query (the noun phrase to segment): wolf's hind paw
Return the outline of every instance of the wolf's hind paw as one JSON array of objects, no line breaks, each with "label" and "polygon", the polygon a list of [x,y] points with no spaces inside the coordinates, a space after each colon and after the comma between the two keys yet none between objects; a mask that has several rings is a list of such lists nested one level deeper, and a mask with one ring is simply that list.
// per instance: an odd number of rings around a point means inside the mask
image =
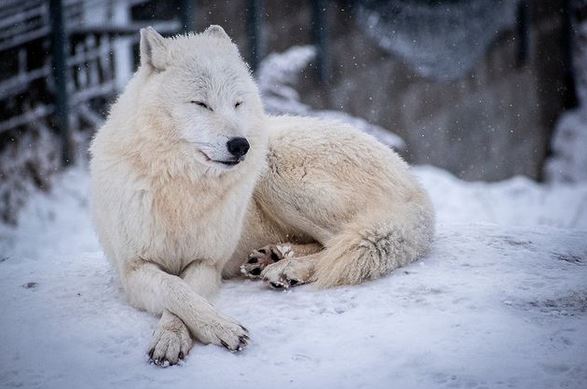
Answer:
[{"label": "wolf's hind paw", "polygon": [[281,290],[310,282],[314,269],[314,265],[310,260],[303,261],[296,259],[292,259],[288,258],[278,263],[273,264],[265,268],[261,275],[266,284],[273,289]]},{"label": "wolf's hind paw", "polygon": [[252,252],[249,256],[247,262],[241,265],[241,273],[250,278],[255,279],[261,278],[262,271],[268,266],[292,255],[291,246],[287,244],[281,245],[268,245]]}]

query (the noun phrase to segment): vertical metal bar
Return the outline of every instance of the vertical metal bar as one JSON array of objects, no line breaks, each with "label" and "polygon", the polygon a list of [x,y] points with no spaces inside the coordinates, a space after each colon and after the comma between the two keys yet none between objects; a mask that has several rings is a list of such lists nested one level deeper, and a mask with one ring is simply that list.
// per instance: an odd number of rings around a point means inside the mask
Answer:
[{"label": "vertical metal bar", "polygon": [[193,32],[195,29],[195,23],[194,21],[195,17],[195,13],[194,0],[178,0],[179,16],[182,30],[184,33]]},{"label": "vertical metal bar", "polygon": [[575,86],[574,91],[576,99],[575,104],[583,107],[587,106],[587,67],[583,65],[587,59],[587,0],[571,0],[569,6],[570,19],[569,34],[571,40],[568,44],[570,47],[570,57],[572,73],[572,77]]},{"label": "vertical metal bar", "polygon": [[253,72],[256,71],[263,56],[262,41],[262,14],[263,4],[262,0],[248,0],[247,9],[247,32],[249,44],[249,64]]},{"label": "vertical metal bar", "polygon": [[327,36],[327,25],[326,0],[313,0],[312,3],[312,26],[311,24],[312,39],[315,45],[317,53],[316,59],[317,61],[317,65],[318,77],[321,82],[327,81],[328,77]]},{"label": "vertical metal bar", "polygon": [[516,67],[521,67],[526,64],[529,53],[529,25],[530,21],[529,14],[528,4],[527,0],[523,0],[519,2],[517,12],[517,24],[518,48],[516,62]]},{"label": "vertical metal bar", "polygon": [[57,122],[57,126],[60,132],[62,143],[62,161],[64,165],[68,165],[73,162],[74,152],[69,119],[69,107],[67,85],[67,79],[66,48],[68,45],[68,41],[65,30],[63,11],[63,5],[61,0],[50,0],[49,5],[51,30],[50,37],[52,60],[52,71],[55,84],[56,93],[55,100],[55,111]]},{"label": "vertical metal bar", "polygon": [[565,86],[566,91],[563,103],[565,108],[569,109],[575,107],[579,104],[575,82],[575,70],[573,62],[573,37],[576,32],[574,32],[573,19],[573,11],[578,11],[574,8],[571,0],[564,0],[562,10],[562,22],[563,26],[562,33],[562,49],[563,53],[564,75],[563,81]]}]

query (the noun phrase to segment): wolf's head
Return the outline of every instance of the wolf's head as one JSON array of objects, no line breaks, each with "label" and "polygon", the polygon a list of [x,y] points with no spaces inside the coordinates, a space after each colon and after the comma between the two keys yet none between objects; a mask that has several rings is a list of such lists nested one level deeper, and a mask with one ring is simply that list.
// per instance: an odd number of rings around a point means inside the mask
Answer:
[{"label": "wolf's head", "polygon": [[149,117],[151,131],[161,131],[155,135],[168,142],[180,145],[196,162],[205,166],[207,171],[219,173],[234,168],[249,157],[264,152],[266,137],[263,122],[264,112],[256,85],[247,66],[241,57],[236,46],[220,26],[211,26],[202,33],[165,38],[150,27],[141,30],[140,50],[141,62],[139,72],[143,84],[137,97],[141,111],[137,114]]}]

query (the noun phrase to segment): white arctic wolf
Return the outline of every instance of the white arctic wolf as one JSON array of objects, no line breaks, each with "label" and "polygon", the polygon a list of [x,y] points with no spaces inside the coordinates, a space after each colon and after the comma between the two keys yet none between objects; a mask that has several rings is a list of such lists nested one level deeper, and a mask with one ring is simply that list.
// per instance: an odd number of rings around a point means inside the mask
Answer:
[{"label": "white arctic wolf", "polygon": [[133,305],[162,316],[150,350],[151,360],[162,365],[173,364],[186,355],[195,340],[222,345],[235,352],[249,343],[248,330],[233,319],[218,312],[207,300],[220,285],[222,278],[242,274],[265,279],[269,285],[280,289],[311,281],[322,287],[356,283],[381,276],[418,258],[428,250],[433,234],[433,212],[427,195],[411,176],[406,165],[394,152],[371,137],[344,124],[311,118],[266,116],[255,84],[237,49],[220,26],[210,26],[204,33],[166,39],[150,28],[141,31],[141,65],[98,132],[91,146],[92,204],[96,229],[105,253],[118,272],[129,301]]}]

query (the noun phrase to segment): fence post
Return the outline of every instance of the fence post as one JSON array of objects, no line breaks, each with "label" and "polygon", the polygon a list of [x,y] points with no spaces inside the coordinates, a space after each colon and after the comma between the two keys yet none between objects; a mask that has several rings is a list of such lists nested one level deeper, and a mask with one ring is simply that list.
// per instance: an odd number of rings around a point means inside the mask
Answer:
[{"label": "fence post", "polygon": [[529,43],[530,35],[529,28],[530,18],[528,9],[529,5],[526,0],[521,0],[518,5],[517,14],[517,32],[518,46],[516,62],[516,67],[523,67],[526,63],[528,59],[529,53]]},{"label": "fence post", "polygon": [[52,71],[55,84],[55,113],[57,121],[57,126],[61,136],[62,146],[62,161],[64,165],[68,165],[73,162],[74,154],[69,117],[69,106],[67,86],[67,73],[66,48],[68,45],[68,41],[65,30],[62,0],[49,0],[51,30],[50,37],[52,60]]},{"label": "fence post", "polygon": [[[563,25],[561,46],[563,51],[564,78],[563,78],[566,91],[563,102],[565,108],[569,109],[577,107],[580,103],[576,87],[576,73],[575,64],[573,63],[574,51],[578,48],[573,46],[573,41],[583,43],[580,39],[582,31],[577,28],[577,16],[579,15],[580,5],[587,6],[587,2],[583,0],[576,1],[570,0],[564,0],[562,7],[562,23]],[[578,33],[580,37],[573,36]]]},{"label": "fence post", "polygon": [[249,63],[252,70],[256,71],[262,58],[262,12],[263,4],[262,0],[249,0],[247,7],[247,32],[249,43]]},{"label": "fence post", "polygon": [[314,0],[312,3],[312,26],[311,24],[312,39],[316,47],[317,55],[316,54],[318,77],[321,82],[327,81],[328,77],[327,37],[327,26],[326,1],[322,0]]},{"label": "fence post", "polygon": [[180,14],[179,14],[182,31],[185,33],[193,32],[195,29],[195,22],[194,24],[195,15],[194,11],[195,9],[194,4],[194,0],[179,0],[179,8]]}]

